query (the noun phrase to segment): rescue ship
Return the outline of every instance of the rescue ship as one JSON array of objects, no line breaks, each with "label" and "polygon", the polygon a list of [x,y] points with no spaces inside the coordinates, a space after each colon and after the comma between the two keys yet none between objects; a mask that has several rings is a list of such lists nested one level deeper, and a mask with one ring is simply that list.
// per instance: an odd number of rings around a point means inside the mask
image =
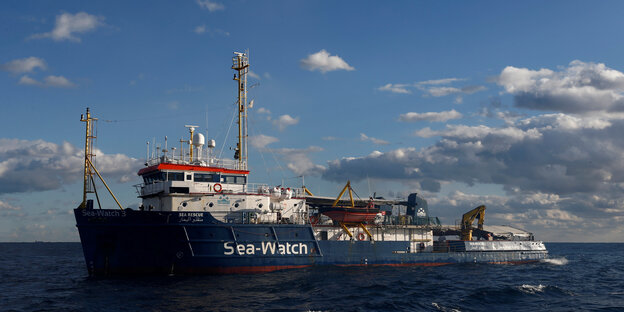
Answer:
[{"label": "rescue ship", "polygon": [[[535,241],[531,233],[507,226],[491,227],[484,226],[485,206],[477,207],[463,216],[461,226],[441,226],[438,218],[430,216],[426,200],[414,192],[405,200],[390,200],[379,198],[358,199],[353,197],[353,191],[349,182],[336,198],[316,196],[305,187],[291,187],[249,183],[247,136],[247,111],[250,107],[247,96],[248,57],[246,53],[235,53],[231,63],[237,88],[238,135],[233,159],[221,159],[214,156],[215,141],[206,139],[198,130],[198,126],[187,125],[190,135],[177,152],[166,147],[147,157],[145,167],[137,171],[143,182],[135,186],[142,201],[140,207],[133,209],[122,207],[96,168],[93,142],[95,138],[94,127],[96,120],[88,109],[80,120],[86,124],[83,199],[74,212],[88,272],[93,276],[120,274],[217,274],[263,272],[323,265],[352,266],[434,266],[458,263],[523,263],[539,261],[548,257],[548,252],[541,241]],[[114,209],[102,209],[94,181],[99,178],[119,207]],[[471,225],[478,217],[478,228]],[[350,199],[342,199],[347,191]]]}]

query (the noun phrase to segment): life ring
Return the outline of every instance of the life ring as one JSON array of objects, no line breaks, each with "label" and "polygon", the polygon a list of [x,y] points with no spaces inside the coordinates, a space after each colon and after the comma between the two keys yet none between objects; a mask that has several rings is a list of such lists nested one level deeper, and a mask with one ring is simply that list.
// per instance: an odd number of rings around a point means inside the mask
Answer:
[{"label": "life ring", "polygon": [[221,193],[222,189],[222,185],[220,183],[216,183],[215,185],[214,183],[213,190],[217,193]]},{"label": "life ring", "polygon": [[364,233],[359,233],[357,237],[359,241],[363,241],[365,238],[365,237]]}]

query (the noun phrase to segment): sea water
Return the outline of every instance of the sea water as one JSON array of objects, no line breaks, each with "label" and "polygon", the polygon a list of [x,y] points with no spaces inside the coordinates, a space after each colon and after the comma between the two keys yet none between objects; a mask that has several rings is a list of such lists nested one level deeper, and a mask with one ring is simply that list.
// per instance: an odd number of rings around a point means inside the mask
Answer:
[{"label": "sea water", "polygon": [[467,264],[433,267],[320,267],[247,275],[163,276],[120,278],[88,278],[80,243],[0,243],[0,311],[256,311],[269,310],[304,311],[624,311],[624,244],[594,243],[546,243],[551,258],[536,264],[509,265]]}]

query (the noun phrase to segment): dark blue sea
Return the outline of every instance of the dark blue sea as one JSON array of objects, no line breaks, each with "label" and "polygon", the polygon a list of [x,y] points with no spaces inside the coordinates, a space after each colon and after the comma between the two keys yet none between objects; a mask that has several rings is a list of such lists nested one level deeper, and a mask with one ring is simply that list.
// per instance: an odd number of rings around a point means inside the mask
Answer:
[{"label": "dark blue sea", "polygon": [[369,268],[345,268],[323,267],[250,275],[206,276],[173,276],[96,279],[88,277],[79,243],[0,243],[0,311],[255,311],[272,310],[295,311],[624,311],[624,244],[596,243],[547,243],[552,258],[546,262],[524,265],[500,265],[466,264],[437,267]]}]

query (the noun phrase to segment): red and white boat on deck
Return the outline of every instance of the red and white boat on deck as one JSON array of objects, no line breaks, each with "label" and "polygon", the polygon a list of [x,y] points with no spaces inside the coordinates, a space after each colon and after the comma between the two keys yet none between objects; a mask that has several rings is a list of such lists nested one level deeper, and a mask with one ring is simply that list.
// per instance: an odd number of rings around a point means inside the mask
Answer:
[{"label": "red and white boat on deck", "polygon": [[[376,208],[372,198],[366,206],[362,207],[355,207],[355,205],[352,194],[352,190],[349,181],[347,183],[337,198],[331,206],[323,207],[319,207],[319,213],[323,214],[332,219],[333,221],[345,223],[356,223],[369,222],[375,220],[379,212],[379,208]],[[341,198],[348,188],[351,206],[338,205]]]}]

